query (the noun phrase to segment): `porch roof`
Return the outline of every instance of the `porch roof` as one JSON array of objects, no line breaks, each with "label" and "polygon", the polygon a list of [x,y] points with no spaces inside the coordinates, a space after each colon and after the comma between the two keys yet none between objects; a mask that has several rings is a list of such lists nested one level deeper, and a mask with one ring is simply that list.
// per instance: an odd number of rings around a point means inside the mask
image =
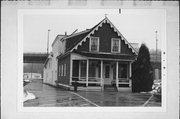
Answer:
[{"label": "porch roof", "polygon": [[98,59],[96,58],[101,59],[117,59],[122,60],[120,59],[125,60],[135,60],[136,56],[134,55],[120,54],[115,54],[109,53],[111,54],[107,53],[99,53],[85,52],[79,52],[75,51],[77,52],[73,52],[82,56],[85,56],[89,58],[93,58]]}]

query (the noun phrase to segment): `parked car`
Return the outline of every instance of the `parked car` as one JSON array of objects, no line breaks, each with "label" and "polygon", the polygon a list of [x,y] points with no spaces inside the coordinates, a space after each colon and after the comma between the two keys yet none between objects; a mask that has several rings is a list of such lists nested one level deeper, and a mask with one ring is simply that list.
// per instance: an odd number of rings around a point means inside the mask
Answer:
[{"label": "parked car", "polygon": [[152,88],[153,89],[153,93],[154,97],[155,97],[159,100],[161,100],[161,94],[162,96],[161,89],[162,91],[161,81],[159,80],[155,80]]},{"label": "parked car", "polygon": [[[28,100],[35,99],[37,97],[32,93],[31,93],[24,89],[24,91],[23,102],[27,101]],[[31,82],[33,82],[29,79],[24,79],[23,82],[23,86],[25,86]]]},{"label": "parked car", "polygon": [[31,82],[29,79],[24,79],[23,82],[23,86],[25,86]]},{"label": "parked car", "polygon": [[24,90],[23,102],[34,99],[36,99],[36,97],[33,93],[27,92],[29,91]]}]

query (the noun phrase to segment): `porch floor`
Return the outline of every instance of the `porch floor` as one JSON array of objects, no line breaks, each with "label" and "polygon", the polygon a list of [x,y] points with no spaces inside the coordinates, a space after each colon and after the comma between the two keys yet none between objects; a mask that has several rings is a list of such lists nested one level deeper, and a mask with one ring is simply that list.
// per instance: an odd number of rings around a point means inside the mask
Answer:
[{"label": "porch floor", "polygon": [[[117,89],[114,87],[110,85],[106,86],[105,85],[103,89],[101,86],[93,86],[83,87],[79,87],[78,86],[77,91],[101,91],[114,92],[118,92],[116,91],[121,92],[132,92],[131,89],[131,87],[120,87]],[[74,86],[70,86],[70,90],[74,91],[72,90],[74,90]]]}]

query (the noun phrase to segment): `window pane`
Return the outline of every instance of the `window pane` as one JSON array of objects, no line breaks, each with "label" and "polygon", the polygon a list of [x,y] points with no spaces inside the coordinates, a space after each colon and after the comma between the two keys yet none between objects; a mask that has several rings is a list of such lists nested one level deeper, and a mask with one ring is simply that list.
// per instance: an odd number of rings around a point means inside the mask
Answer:
[{"label": "window pane", "polygon": [[96,77],[96,63],[92,61],[88,62],[90,63],[89,68],[89,77]]},{"label": "window pane", "polygon": [[62,77],[63,75],[63,66],[62,64],[61,75]]},{"label": "window pane", "polygon": [[64,64],[64,76],[66,76],[66,64]]},{"label": "window pane", "polygon": [[99,61],[98,66],[98,76],[100,79],[101,75],[101,66]]},{"label": "window pane", "polygon": [[119,64],[119,76],[117,77],[122,78],[127,78],[127,64]]},{"label": "window pane", "polygon": [[78,77],[79,73],[79,61],[78,60],[74,60],[73,63],[73,67],[72,76],[74,77]]},{"label": "window pane", "polygon": [[112,51],[115,52],[119,52],[119,42],[121,42],[117,39],[113,39],[112,42]]},{"label": "window pane", "polygon": [[86,61],[81,61],[81,77],[86,77]]},{"label": "window pane", "polygon": [[98,51],[98,38],[93,38],[92,36],[91,41],[91,45],[90,48],[91,46],[91,51]]},{"label": "window pane", "polygon": [[116,64],[113,64],[113,79],[116,79]]}]

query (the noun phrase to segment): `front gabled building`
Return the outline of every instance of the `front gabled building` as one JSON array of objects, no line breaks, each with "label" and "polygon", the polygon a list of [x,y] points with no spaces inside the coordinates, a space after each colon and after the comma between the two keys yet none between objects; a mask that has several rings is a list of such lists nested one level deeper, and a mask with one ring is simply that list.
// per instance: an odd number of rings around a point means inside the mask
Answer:
[{"label": "front gabled building", "polygon": [[64,50],[65,52],[57,57],[58,61],[58,74],[57,85],[64,86],[68,88],[73,88],[72,84],[77,78],[79,83],[79,89],[83,88],[88,89],[87,88],[104,90],[105,85],[113,85],[117,87],[118,90],[121,87],[127,87],[131,88],[131,82],[130,78],[132,73],[132,64],[137,56],[137,52],[127,40],[123,36],[106,16],[103,20],[92,28],[63,38],[61,40],[65,45]]},{"label": "front gabled building", "polygon": [[57,71],[58,73],[57,68],[58,67],[57,64],[58,66],[57,61],[57,56],[58,56],[63,53],[64,53],[64,46],[65,46],[61,41],[62,38],[66,36],[67,35],[57,35],[55,39],[52,44],[52,52],[49,53],[48,57],[45,62],[44,64],[43,75],[44,73],[43,79],[43,83],[49,84],[54,86],[56,85],[55,81],[57,80],[57,73],[58,75]]}]

